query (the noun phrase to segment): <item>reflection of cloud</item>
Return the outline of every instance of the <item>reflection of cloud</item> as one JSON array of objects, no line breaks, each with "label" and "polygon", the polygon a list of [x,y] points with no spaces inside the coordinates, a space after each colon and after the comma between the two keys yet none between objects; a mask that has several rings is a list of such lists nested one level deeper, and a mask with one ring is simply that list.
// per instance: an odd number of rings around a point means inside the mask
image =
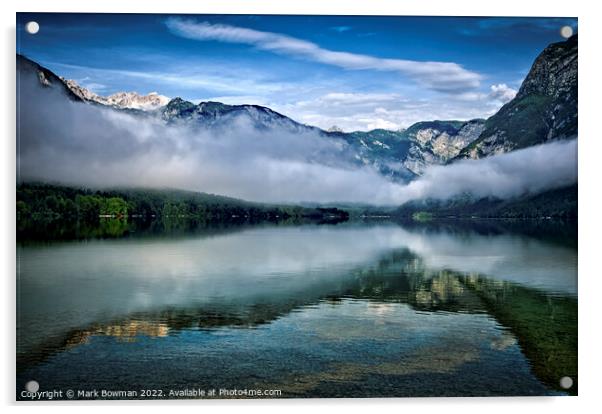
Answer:
[{"label": "reflection of cloud", "polygon": [[166,22],[168,28],[175,34],[186,38],[204,41],[217,41],[252,45],[260,49],[276,53],[289,55],[339,67],[346,69],[383,71],[396,72],[409,77],[429,88],[436,91],[454,93],[460,90],[479,87],[481,75],[465,69],[460,65],[456,63],[377,58],[372,56],[324,49],[314,43],[285,35],[222,24],[214,24],[178,18],[169,18]]},{"label": "reflection of cloud", "polygon": [[577,254],[576,250],[507,234],[487,236],[469,233],[461,237],[443,231],[430,233],[400,230],[396,239],[399,244],[406,247],[421,258],[425,268],[432,270],[450,269],[457,272],[482,274],[501,280],[506,280],[533,287],[545,288],[546,290],[572,294],[577,293]]},{"label": "reflection of cloud", "polygon": [[[344,300],[336,308],[323,304],[301,316],[294,315],[291,322],[301,338],[308,334],[319,342],[314,346],[327,352],[334,346],[341,349],[340,355],[322,370],[309,373],[295,372],[294,376],[284,378],[277,384],[260,384],[266,388],[282,389],[283,394],[304,394],[323,386],[325,382],[337,382],[360,383],[369,375],[388,376],[403,376],[417,374],[446,374],[453,373],[467,363],[479,360],[483,343],[492,343],[501,333],[493,328],[494,322],[485,315],[475,314],[427,314],[416,312],[406,304],[394,303],[381,304],[354,300]],[[346,351],[351,344],[373,350],[354,356],[351,362]],[[384,313],[372,313],[376,306],[386,309]],[[370,347],[371,343],[378,343],[380,347]],[[379,351],[378,349],[394,349],[394,351]],[[469,331],[470,335],[457,334]]]},{"label": "reflection of cloud", "polygon": [[[382,270],[393,279],[409,272],[420,274],[433,283],[432,295],[422,295],[429,308],[434,300],[460,304],[463,310],[481,310],[481,303],[472,305],[471,298],[448,272],[435,273],[440,269],[479,273],[529,286],[542,287],[547,291],[576,292],[576,250],[517,236],[411,231],[391,224],[374,226],[292,227],[257,228],[218,236],[174,239],[154,238],[107,240],[21,247],[18,252],[21,268],[20,325],[36,329],[23,329],[19,339],[20,350],[64,336],[75,327],[81,328],[82,335],[71,335],[71,343],[82,343],[92,334],[128,337],[137,335],[158,336],[168,333],[162,322],[175,323],[178,315],[161,312],[172,309],[195,309],[198,313],[184,311],[184,320],[200,326],[243,326],[270,321],[280,312],[288,313],[297,304],[312,304],[302,311],[292,311],[294,328],[310,333],[319,341],[356,340],[368,337],[374,340],[409,341],[427,332],[444,336],[447,330],[469,329],[481,335],[486,333],[474,328],[486,318],[482,315],[429,313],[432,323],[425,327],[423,316],[403,302],[414,303],[402,287],[399,302],[378,303],[380,283],[358,285],[358,270],[368,274]],[[319,300],[358,286],[369,286],[366,296],[370,301],[345,299],[313,305]],[[412,254],[398,258],[399,269],[382,268],[380,258],[407,248]],[[496,346],[507,346],[507,339],[495,338],[502,333],[497,330],[477,340]],[[219,324],[213,324],[210,318],[212,310],[220,315]],[[416,253],[421,259],[403,266]],[[65,296],[65,286],[79,294]],[[308,314],[320,322],[303,317]],[[314,315],[308,309],[319,309]],[[409,290],[423,287],[414,285]]]},{"label": "reflection of cloud", "polygon": [[425,347],[413,355],[409,355],[394,362],[387,362],[374,364],[346,362],[332,364],[328,370],[304,375],[295,374],[295,377],[277,384],[265,385],[265,389],[281,389],[284,394],[304,394],[317,388],[325,382],[357,382],[369,375],[399,376],[428,373],[433,374],[441,374],[452,373],[465,364],[478,359],[478,350],[474,348],[462,348],[458,349],[446,348]]},{"label": "reflection of cloud", "polygon": [[502,351],[517,344],[517,340],[515,336],[509,332],[503,332],[501,336],[494,338],[491,342],[491,346],[493,349]]},{"label": "reflection of cloud", "polygon": [[389,303],[369,302],[368,308],[366,312],[369,314],[375,315],[381,317],[389,315],[393,313],[395,305]]}]

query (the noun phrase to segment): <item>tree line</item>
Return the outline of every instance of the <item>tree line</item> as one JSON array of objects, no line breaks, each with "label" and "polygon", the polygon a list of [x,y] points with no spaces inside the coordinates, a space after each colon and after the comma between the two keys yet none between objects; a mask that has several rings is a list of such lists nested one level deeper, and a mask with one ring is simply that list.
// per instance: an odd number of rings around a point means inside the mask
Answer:
[{"label": "tree line", "polygon": [[203,193],[178,190],[126,189],[97,190],[40,183],[22,183],[17,185],[16,198],[17,220],[75,220],[94,222],[103,217],[124,218],[132,217],[149,219],[160,218],[190,218],[214,221],[275,221],[293,218],[305,218],[315,220],[346,220],[349,216],[347,212],[336,208],[313,208],[291,205],[275,205],[249,202],[233,198]]}]

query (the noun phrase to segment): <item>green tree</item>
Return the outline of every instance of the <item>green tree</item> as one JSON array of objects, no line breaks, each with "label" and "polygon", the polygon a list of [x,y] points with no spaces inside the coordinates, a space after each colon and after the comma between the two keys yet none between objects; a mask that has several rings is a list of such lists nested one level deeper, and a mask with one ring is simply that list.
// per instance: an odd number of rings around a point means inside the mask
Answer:
[{"label": "green tree", "polygon": [[128,205],[126,201],[119,197],[113,197],[106,199],[102,199],[100,203],[100,214],[103,215],[108,216],[123,217],[127,216],[128,209]]},{"label": "green tree", "polygon": [[102,200],[102,198],[98,196],[88,195],[77,195],[75,199],[75,203],[77,207],[78,215],[81,219],[94,220],[99,218],[100,212],[100,207]]}]

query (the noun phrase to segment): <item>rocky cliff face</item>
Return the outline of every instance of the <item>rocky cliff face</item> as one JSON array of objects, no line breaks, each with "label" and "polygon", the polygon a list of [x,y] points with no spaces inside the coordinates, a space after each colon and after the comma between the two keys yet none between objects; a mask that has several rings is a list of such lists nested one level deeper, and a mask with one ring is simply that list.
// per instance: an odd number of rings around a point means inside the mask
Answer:
[{"label": "rocky cliff face", "polygon": [[75,80],[66,79],[60,78],[69,89],[77,96],[86,101],[114,107],[122,109],[135,109],[148,111],[157,109],[163,107],[170,101],[168,97],[160,95],[156,92],[152,92],[147,95],[142,95],[136,92],[120,92],[107,96],[101,96],[81,86]]},{"label": "rocky cliff face", "polygon": [[377,129],[370,131],[360,131],[345,133],[339,131],[331,132],[330,135],[340,136],[350,144],[363,164],[376,166],[383,174],[407,180],[422,174],[428,166],[444,164],[450,159],[458,155],[461,149],[477,138],[483,129],[485,120],[476,119],[469,121],[432,121],[416,123],[404,130],[396,131]]},{"label": "rocky cliff face", "polygon": [[160,108],[166,105],[169,101],[168,97],[160,95],[156,92],[152,92],[146,95],[141,95],[136,92],[119,92],[106,97],[106,105],[112,105],[122,108],[146,110],[152,110]]},{"label": "rocky cliff face", "polygon": [[485,121],[481,119],[477,119],[466,122],[458,121],[442,121],[420,122],[409,127],[404,133],[413,144],[404,162],[405,166],[416,175],[421,175],[429,165],[438,164],[444,164],[449,160],[457,156],[463,148],[478,138],[484,128]]},{"label": "rocky cliff face", "polygon": [[502,107],[497,113],[486,121],[484,129],[478,138],[461,151],[458,158],[480,158],[547,142],[553,140],[571,138],[577,136],[577,95],[578,49],[577,34],[563,42],[551,44],[538,56],[515,98]]},{"label": "rocky cliff face", "polygon": [[[79,95],[75,93],[64,83],[62,79],[49,70],[21,55],[17,54],[16,59],[17,82],[35,82],[40,87],[50,92],[61,94],[70,100],[80,102],[84,100]],[[17,94],[17,99],[25,98],[20,88]]]}]

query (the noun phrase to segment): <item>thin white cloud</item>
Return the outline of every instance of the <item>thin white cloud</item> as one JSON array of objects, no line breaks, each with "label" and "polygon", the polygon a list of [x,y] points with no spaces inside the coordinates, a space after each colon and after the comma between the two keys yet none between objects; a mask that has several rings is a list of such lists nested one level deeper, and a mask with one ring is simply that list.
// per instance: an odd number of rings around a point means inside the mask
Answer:
[{"label": "thin white cloud", "polygon": [[312,42],[277,33],[268,32],[222,24],[214,24],[178,18],[170,18],[165,21],[167,26],[175,35],[201,41],[216,41],[251,45],[259,49],[301,58],[346,69],[357,70],[371,70],[396,72],[408,77],[428,88],[439,92],[454,93],[479,87],[481,78],[478,73],[467,70],[457,63],[449,62],[421,61],[382,58],[366,55],[325,49]]},{"label": "thin white cloud", "polygon": [[394,130],[407,127],[419,121],[442,120],[467,120],[477,118],[485,118],[492,115],[498,110],[502,103],[487,93],[475,93],[469,96],[465,94],[454,95],[436,96],[429,99],[423,98],[413,98],[404,93],[381,93],[337,92],[331,91],[313,98],[292,103],[271,102],[267,106],[300,122],[316,126],[325,129],[336,126],[348,132],[359,130],[369,130],[379,128]]},{"label": "thin white cloud", "polygon": [[[161,72],[151,71],[143,71],[116,69],[110,69],[60,63],[58,62],[44,62],[52,66],[67,68],[74,70],[83,71],[91,75],[95,75],[100,79],[105,78],[130,78],[138,80],[143,80],[171,87],[183,87],[191,89],[197,88],[201,89],[232,93],[236,93],[247,92],[251,90],[261,93],[275,93],[280,91],[286,86],[276,82],[261,82],[253,79],[214,74],[210,74],[199,72],[195,72],[176,67]],[[135,86],[135,81],[131,83]]]},{"label": "thin white cloud", "polygon": [[332,92],[334,93],[329,93],[320,98],[323,102],[338,105],[360,104],[380,102],[389,102],[401,99],[398,94],[388,93],[342,93]]},{"label": "thin white cloud", "polygon": [[334,26],[330,28],[330,29],[340,33],[348,31],[352,29],[352,27],[350,26]]},{"label": "thin white cloud", "polygon": [[501,83],[482,90],[443,95],[427,91],[416,85],[385,85],[365,91],[354,81],[343,77],[336,79],[313,77],[293,83],[250,69],[233,71],[214,63],[204,65],[202,71],[194,60],[187,62],[165,62],[149,71],[100,68],[52,62],[44,62],[61,74],[68,68],[67,76],[82,80],[81,85],[89,88],[102,95],[113,89],[95,87],[95,83],[106,85],[118,83],[124,86],[123,91],[137,91],[144,94],[156,90],[161,94],[173,97],[180,96],[196,103],[211,100],[235,105],[242,104],[254,104],[268,107],[302,123],[327,129],[335,125],[346,131],[367,130],[378,128],[393,129],[405,128],[416,122],[437,119],[460,119],[485,118],[495,113],[504,102],[502,97],[512,93],[513,89]]}]

